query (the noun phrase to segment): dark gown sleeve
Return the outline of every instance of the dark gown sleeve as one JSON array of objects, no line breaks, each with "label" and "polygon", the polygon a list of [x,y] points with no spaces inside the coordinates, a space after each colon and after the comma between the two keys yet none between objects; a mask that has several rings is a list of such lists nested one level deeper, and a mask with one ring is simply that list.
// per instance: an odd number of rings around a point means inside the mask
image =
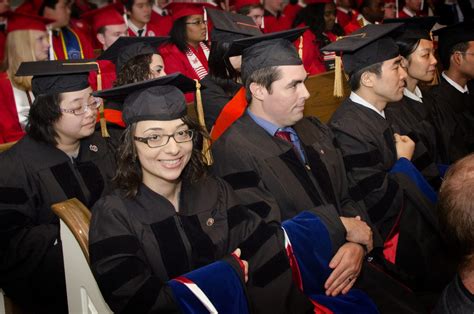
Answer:
[{"label": "dark gown sleeve", "polygon": [[42,202],[40,192],[37,188],[38,185],[29,169],[25,166],[17,152],[13,150],[0,154],[0,250],[2,258],[0,264],[0,282],[6,282],[13,283],[31,275],[35,272],[42,273],[46,272],[57,273],[53,269],[56,265],[42,263],[43,259],[50,258],[57,261],[61,260],[61,247],[58,243],[59,227],[56,219],[52,216],[50,221],[37,221],[37,215]]},{"label": "dark gown sleeve", "polygon": [[215,123],[220,113],[226,104],[231,100],[232,96],[227,95],[223,89],[218,85],[208,76],[207,76],[200,82],[205,88],[201,91],[203,106],[205,117],[205,122],[207,130],[210,131]]},{"label": "dark gown sleeve", "polygon": [[98,201],[93,208],[93,214],[90,229],[90,258],[92,270],[105,299],[112,310],[117,313],[154,313],[158,312],[170,313],[179,312],[171,291],[164,281],[154,275],[146,259],[145,254],[138,239],[134,234],[129,216],[122,201],[118,197],[110,196]]},{"label": "dark gown sleeve", "polygon": [[[233,188],[242,204],[243,204],[261,217],[268,223],[273,221],[280,222],[281,218],[279,205],[272,193],[267,187],[262,177],[263,176],[260,170],[263,166],[259,165],[259,161],[255,159],[246,152],[233,145],[227,144],[223,145],[215,145],[213,152],[216,156],[221,156],[224,158],[216,158],[212,170],[215,174],[220,176],[228,182]],[[340,220],[339,215],[333,205],[323,205],[308,209],[321,218],[329,232],[334,252],[345,242],[345,229]]]}]

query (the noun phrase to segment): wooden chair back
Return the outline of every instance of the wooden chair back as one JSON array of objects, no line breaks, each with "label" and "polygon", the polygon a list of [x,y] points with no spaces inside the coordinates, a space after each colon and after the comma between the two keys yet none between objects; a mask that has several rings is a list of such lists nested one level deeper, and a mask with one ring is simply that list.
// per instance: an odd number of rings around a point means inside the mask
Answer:
[{"label": "wooden chair back", "polygon": [[[310,94],[310,96],[305,105],[304,116],[315,116],[320,119],[323,123],[327,123],[333,114],[342,102],[343,98],[338,98],[333,96],[334,78],[334,71],[331,71],[308,77],[305,84]],[[344,86],[344,96],[348,96],[350,93],[350,89],[347,81],[343,78]]]}]

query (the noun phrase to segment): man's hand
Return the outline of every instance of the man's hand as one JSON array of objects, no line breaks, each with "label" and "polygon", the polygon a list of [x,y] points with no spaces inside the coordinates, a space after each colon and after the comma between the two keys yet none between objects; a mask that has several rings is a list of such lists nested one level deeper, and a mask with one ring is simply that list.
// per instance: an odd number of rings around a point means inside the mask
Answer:
[{"label": "man's hand", "polygon": [[348,242],[339,248],[337,252],[334,256],[329,265],[333,270],[326,282],[324,286],[326,290],[326,295],[336,296],[340,293],[345,294],[352,288],[361,270],[364,257],[364,248],[359,244]]},{"label": "man's hand", "polygon": [[415,144],[411,138],[405,135],[400,135],[397,133],[395,133],[394,136],[397,154],[397,159],[399,159],[403,157],[409,160],[411,160],[412,157],[415,149]]},{"label": "man's hand", "polygon": [[368,252],[372,251],[373,247],[373,234],[371,229],[367,223],[361,220],[360,216],[356,216],[355,218],[344,217],[340,217],[341,221],[346,229],[346,240],[350,242],[354,242],[366,246]]},{"label": "man's hand", "polygon": [[249,267],[248,262],[240,258],[241,254],[241,252],[240,248],[237,248],[232,254],[242,262],[243,266],[244,266],[242,270],[243,270],[244,274],[244,280],[246,284],[248,280],[248,271]]}]

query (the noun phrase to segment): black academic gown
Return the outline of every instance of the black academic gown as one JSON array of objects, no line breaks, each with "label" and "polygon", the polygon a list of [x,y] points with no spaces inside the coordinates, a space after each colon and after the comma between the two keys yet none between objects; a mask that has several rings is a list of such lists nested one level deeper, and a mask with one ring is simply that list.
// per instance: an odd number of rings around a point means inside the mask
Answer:
[{"label": "black academic gown", "polygon": [[50,208],[52,204],[76,197],[87,206],[92,206],[101,196],[109,191],[111,179],[115,171],[115,162],[112,149],[100,135],[95,134],[82,140],[78,157],[73,162],[64,152],[50,145],[35,141],[27,135],[10,149],[0,155],[0,254],[2,258],[0,262],[0,287],[19,304],[32,307],[35,311],[49,313],[67,312],[62,251],[59,235],[59,221]]},{"label": "black academic gown", "polygon": [[422,103],[405,96],[401,100],[397,102],[387,104],[385,110],[385,115],[387,120],[390,124],[393,131],[401,135],[408,135],[416,144],[412,160],[413,163],[433,187],[437,191],[441,183],[440,174],[436,163],[439,161],[437,146],[436,130],[430,120],[429,111],[433,103],[428,97],[423,97]]},{"label": "black academic gown", "polygon": [[[299,137],[304,148],[307,160],[306,166],[302,163],[290,144],[282,139],[270,136],[264,129],[257,125],[249,115],[245,114],[238,120],[213,144],[212,149],[214,158],[213,171],[231,184],[242,202],[267,220],[288,220],[305,210],[310,209],[323,220],[332,237],[345,237],[345,230],[338,216],[352,217],[359,215],[371,224],[364,206],[357,203],[349,196],[347,179],[341,153],[333,145],[334,138],[330,129],[315,118],[305,118],[293,126]],[[369,294],[382,312],[389,310],[408,313],[413,311],[412,297],[389,278],[374,269],[372,263],[364,263],[362,276],[357,285]],[[378,246],[381,242],[377,232],[374,232],[374,245]],[[340,247],[333,247],[335,253]]]},{"label": "black academic gown", "polygon": [[219,115],[224,107],[234,96],[239,90],[242,86],[242,84],[229,80],[228,85],[225,89],[214,79],[208,75],[199,82],[205,87],[201,92],[202,100],[203,104],[203,108],[205,116],[205,122],[207,130],[210,131],[214,125]]},{"label": "black academic gown", "polygon": [[[179,311],[167,281],[185,273],[226,257],[238,247],[243,251],[241,257],[249,262],[249,280],[247,284],[247,292],[251,311],[258,313],[306,313],[312,310],[312,305],[293,283],[292,274],[283,244],[284,240],[281,228],[278,223],[265,223],[253,212],[238,204],[234,193],[225,181],[209,175],[193,184],[183,183],[180,195],[180,208],[178,214],[170,202],[144,185],[140,186],[137,196],[131,199],[126,197],[119,191],[98,201],[93,209],[90,233],[90,249],[91,267],[106,301],[115,313],[166,313]],[[238,273],[242,273],[235,260],[226,258]],[[344,239],[332,237],[335,246]]]},{"label": "black academic gown", "polygon": [[474,151],[474,87],[472,82],[468,83],[469,94],[460,92],[446,81],[442,76],[439,85],[435,86],[428,92],[431,97],[436,100],[433,107],[432,113],[434,125],[440,137],[439,143],[442,163],[450,164]]},{"label": "black academic gown", "polygon": [[385,243],[397,230],[399,235],[395,263],[412,278],[410,285],[418,290],[440,291],[452,275],[452,271],[448,270],[444,245],[439,230],[434,205],[423,195],[415,184],[404,174],[390,172],[397,161],[397,156],[392,129],[389,122],[373,110],[358,104],[347,98],[336,111],[332,117],[329,124],[335,135],[343,155],[349,178],[351,182],[351,194],[356,199],[362,199],[366,205],[371,221],[375,223]]}]

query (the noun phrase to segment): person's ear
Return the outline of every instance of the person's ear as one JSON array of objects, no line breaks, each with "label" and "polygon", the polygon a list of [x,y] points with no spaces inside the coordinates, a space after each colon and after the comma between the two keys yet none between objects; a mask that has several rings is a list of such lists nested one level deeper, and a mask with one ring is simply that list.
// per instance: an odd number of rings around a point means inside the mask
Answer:
[{"label": "person's ear", "polygon": [[376,74],[368,71],[365,71],[361,76],[360,81],[360,85],[362,86],[369,87],[369,88],[374,86],[374,82],[376,78]]},{"label": "person's ear", "polygon": [[258,100],[262,101],[266,92],[266,88],[261,85],[254,82],[252,82],[249,87],[249,88],[251,92],[252,96]]},{"label": "person's ear", "polygon": [[400,65],[405,69],[408,69],[409,63],[408,59],[404,57],[402,57]]}]

